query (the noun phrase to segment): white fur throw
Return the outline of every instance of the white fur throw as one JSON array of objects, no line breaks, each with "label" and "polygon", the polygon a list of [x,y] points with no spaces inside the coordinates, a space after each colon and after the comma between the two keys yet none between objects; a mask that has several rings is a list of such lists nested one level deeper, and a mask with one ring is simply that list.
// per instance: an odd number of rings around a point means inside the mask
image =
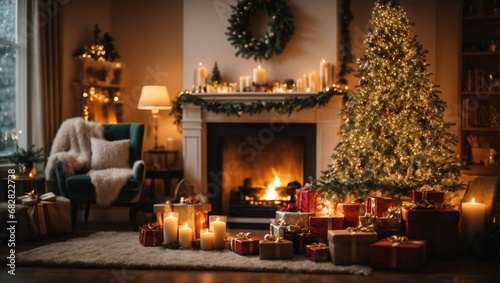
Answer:
[{"label": "white fur throw", "polygon": [[63,170],[66,177],[74,175],[76,171],[86,171],[90,168],[91,154],[90,139],[93,137],[103,139],[104,128],[101,123],[91,122],[87,122],[81,117],[76,117],[65,120],[61,125],[53,141],[45,172],[47,182],[46,185],[46,191],[49,192],[59,193],[57,189],[55,171],[55,161],[60,159],[63,163]]}]

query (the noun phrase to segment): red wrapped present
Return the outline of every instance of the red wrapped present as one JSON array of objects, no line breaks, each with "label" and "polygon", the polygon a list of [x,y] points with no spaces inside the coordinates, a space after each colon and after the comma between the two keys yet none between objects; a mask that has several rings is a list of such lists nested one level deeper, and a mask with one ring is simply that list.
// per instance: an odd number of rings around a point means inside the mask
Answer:
[{"label": "red wrapped present", "polygon": [[326,244],[322,243],[314,243],[310,245],[306,245],[306,258],[312,260],[310,261],[319,262],[324,262],[329,260],[329,248]]},{"label": "red wrapped present", "polygon": [[394,199],[390,198],[372,197],[367,196],[369,197],[366,197],[366,213],[370,213],[377,216],[378,217],[382,217],[384,212],[385,212],[391,207],[395,206],[396,203]]},{"label": "red wrapped present", "polygon": [[402,208],[402,225],[405,229],[406,236],[411,239],[418,239],[429,240],[430,258],[454,258],[457,254],[459,235],[459,227],[460,211],[453,209],[442,209],[438,210],[430,209],[410,209]]},{"label": "red wrapped present", "polygon": [[344,217],[327,216],[323,216],[317,217],[312,215],[309,219],[309,228],[311,233],[318,233],[324,243],[328,243],[328,230],[340,230],[344,229]]},{"label": "red wrapped present", "polygon": [[377,242],[370,245],[370,249],[371,259],[370,263],[373,268],[407,270],[420,270],[428,263],[428,246],[426,240],[409,240],[405,237],[394,236],[388,239],[382,239]]},{"label": "red wrapped present", "polygon": [[316,212],[317,200],[317,195],[315,190],[296,189],[296,202],[298,209],[298,211],[315,213]]},{"label": "red wrapped present", "polygon": [[236,244],[235,249],[234,251],[240,255],[258,255],[259,253],[259,244],[260,240],[263,240],[261,238],[253,237],[249,237],[245,238],[237,238],[236,240]]},{"label": "red wrapped present", "polygon": [[441,192],[430,189],[425,189],[424,187],[420,189],[412,191],[412,199],[414,203],[424,202],[425,201],[430,203],[436,206],[440,206],[444,204],[445,196],[444,192]]},{"label": "red wrapped present", "polygon": [[401,235],[401,219],[399,218],[389,218],[381,217],[383,218],[379,218],[379,225],[375,228],[375,232],[377,232],[379,239],[381,239],[389,237],[395,235]]},{"label": "red wrapped present", "polygon": [[360,207],[358,203],[342,203],[337,206],[339,206],[339,210],[343,213],[344,217],[344,226],[345,228],[352,227],[357,227],[359,223],[359,209]]},{"label": "red wrapped present", "polygon": [[139,228],[139,240],[141,244],[147,247],[150,246],[158,246],[162,245],[163,239],[163,231],[162,226],[158,225],[155,221],[154,223],[149,223],[148,225],[144,225],[140,227]]}]

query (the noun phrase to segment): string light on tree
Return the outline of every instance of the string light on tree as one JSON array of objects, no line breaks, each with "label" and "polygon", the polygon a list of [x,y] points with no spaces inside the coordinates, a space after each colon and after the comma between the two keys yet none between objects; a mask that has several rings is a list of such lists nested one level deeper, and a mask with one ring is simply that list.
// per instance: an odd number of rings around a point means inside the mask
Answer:
[{"label": "string light on tree", "polygon": [[461,166],[450,147],[457,144],[457,138],[446,131],[453,123],[444,122],[442,115],[446,107],[446,103],[438,97],[437,85],[429,80],[429,75],[426,70],[425,51],[415,37],[410,37],[412,23],[398,1],[377,0],[370,20],[370,29],[365,40],[366,49],[362,58],[358,59],[359,85],[348,96],[346,107],[340,114],[346,122],[341,129],[341,140],[331,156],[332,162],[324,172],[318,183],[320,191],[332,194],[339,198],[349,194],[356,194],[361,197],[374,194],[376,190],[393,195],[410,195],[411,191],[424,185],[439,186],[444,190],[454,190],[464,186],[457,182]]}]

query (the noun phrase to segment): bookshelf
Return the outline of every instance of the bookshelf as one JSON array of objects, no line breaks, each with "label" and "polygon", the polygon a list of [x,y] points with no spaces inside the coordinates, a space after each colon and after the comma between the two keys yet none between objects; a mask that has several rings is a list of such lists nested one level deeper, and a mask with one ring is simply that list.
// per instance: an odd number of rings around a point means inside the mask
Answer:
[{"label": "bookshelf", "polygon": [[500,12],[500,0],[462,0],[460,68],[460,80],[461,124],[459,135],[459,155],[466,160],[470,170],[464,170],[462,174],[487,175],[500,175],[500,158],[498,154],[494,157],[495,165],[491,161],[488,155],[479,157],[477,153],[481,151],[472,147],[478,146],[484,148],[492,148],[500,153]]}]

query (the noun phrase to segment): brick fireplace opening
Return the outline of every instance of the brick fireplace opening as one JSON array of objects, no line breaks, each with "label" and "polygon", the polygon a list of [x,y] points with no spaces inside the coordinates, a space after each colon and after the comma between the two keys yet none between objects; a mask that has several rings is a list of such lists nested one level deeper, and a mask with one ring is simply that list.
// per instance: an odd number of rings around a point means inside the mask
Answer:
[{"label": "brick fireplace opening", "polygon": [[268,123],[207,123],[207,181],[209,185],[207,191],[214,212],[243,217],[269,217],[280,206],[292,201],[294,196],[293,190],[303,184],[309,176],[315,176],[316,170],[316,124],[308,123],[276,123],[272,125]]}]

